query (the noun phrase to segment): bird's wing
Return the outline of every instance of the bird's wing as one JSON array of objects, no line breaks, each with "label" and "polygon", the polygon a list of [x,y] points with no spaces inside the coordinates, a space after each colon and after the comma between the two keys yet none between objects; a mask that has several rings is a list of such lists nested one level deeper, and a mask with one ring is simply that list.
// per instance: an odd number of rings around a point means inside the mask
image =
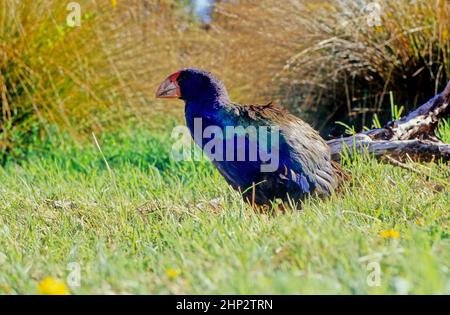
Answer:
[{"label": "bird's wing", "polygon": [[308,124],[272,102],[266,105],[248,105],[230,104],[227,110],[238,117],[238,123],[244,126],[253,125],[260,126],[277,127],[280,132],[280,154],[284,154],[280,158],[281,165],[279,170],[280,176],[284,176],[286,180],[293,181],[305,191],[312,190],[329,195],[333,191],[337,185],[337,181],[331,161],[329,147],[319,134]]}]

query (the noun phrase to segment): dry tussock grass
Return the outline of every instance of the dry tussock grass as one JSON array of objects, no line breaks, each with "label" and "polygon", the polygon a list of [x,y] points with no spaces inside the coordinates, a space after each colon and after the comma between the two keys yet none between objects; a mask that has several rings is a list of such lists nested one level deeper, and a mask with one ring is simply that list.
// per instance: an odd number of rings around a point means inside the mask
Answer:
[{"label": "dry tussock grass", "polygon": [[54,122],[78,136],[86,131],[96,131],[126,123],[131,118],[158,126],[166,124],[168,116],[181,116],[180,106],[154,101],[155,88],[166,75],[182,67],[194,66],[211,70],[224,80],[233,98],[244,103],[265,102],[275,98],[320,128],[328,126],[335,120],[350,117],[367,124],[372,113],[386,111],[388,104],[387,92],[392,90],[398,103],[413,107],[437,91],[449,79],[449,5],[445,0],[422,1],[412,4],[407,0],[382,0],[381,27],[371,27],[366,24],[367,13],[358,1],[323,0],[319,1],[284,1],[266,0],[216,1],[210,25],[197,22],[175,0],[141,0],[117,1],[117,7],[107,0],[80,0],[82,11],[82,27],[69,28],[66,24],[66,3],[55,0],[15,0],[0,2],[0,149],[4,152],[27,143],[36,135],[43,133],[49,122]]},{"label": "dry tussock grass", "polygon": [[178,67],[183,44],[178,39],[191,32],[192,18],[182,11],[174,0],[152,1],[135,0],[114,4],[110,0],[79,1],[81,9],[81,26],[69,27],[66,22],[69,13],[66,2],[55,0],[15,0],[0,2],[0,152],[11,154],[26,148],[36,138],[44,134],[50,123],[56,123],[77,137],[89,131],[99,131],[107,127],[115,127],[126,122],[129,117],[150,119],[155,112],[148,103],[152,103],[156,84],[170,71]]},{"label": "dry tussock grass", "polygon": [[393,91],[396,102],[409,109],[426,100],[444,87],[450,76],[450,13],[448,1],[442,0],[425,1],[387,0],[377,1],[380,5],[380,26],[372,26],[367,23],[371,10],[359,1],[322,0],[318,1],[274,1],[243,0],[239,1],[221,1],[215,12],[216,22],[230,40],[230,53],[235,55],[236,68],[248,76],[245,80],[259,84],[260,95],[271,95],[279,99],[285,105],[298,112],[323,131],[336,120],[358,121],[360,125],[370,125],[373,114],[378,113],[386,119],[390,114],[389,91]]}]

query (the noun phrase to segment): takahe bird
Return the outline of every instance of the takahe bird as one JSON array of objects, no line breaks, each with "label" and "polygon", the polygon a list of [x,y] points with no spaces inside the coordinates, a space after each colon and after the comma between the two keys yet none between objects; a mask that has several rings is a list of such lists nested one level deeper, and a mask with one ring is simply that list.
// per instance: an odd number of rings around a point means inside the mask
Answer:
[{"label": "takahe bird", "polygon": [[[275,199],[299,201],[309,194],[328,196],[336,189],[338,180],[331,160],[328,146],[315,130],[306,123],[275,104],[259,105],[241,105],[231,102],[223,83],[207,71],[191,68],[186,68],[171,75],[161,84],[156,93],[156,98],[179,98],[185,102],[185,116],[187,125],[195,142],[205,150],[213,135],[221,134],[224,145],[218,146],[208,154],[219,171],[233,188],[242,192],[246,201],[256,205],[267,205]],[[240,126],[247,128],[252,126],[260,130],[264,128],[270,131],[268,136],[258,132],[256,136],[248,132],[236,132],[229,137],[226,128]],[[277,165],[269,170],[264,170],[263,166],[268,164],[267,155],[272,152],[263,145],[268,143],[273,145],[270,150],[278,150]],[[255,158],[249,153],[251,148],[256,148],[260,154]],[[201,123],[200,138],[196,129],[196,121]],[[221,153],[228,158],[217,159],[216,153]],[[204,132],[210,127],[215,132]]]}]

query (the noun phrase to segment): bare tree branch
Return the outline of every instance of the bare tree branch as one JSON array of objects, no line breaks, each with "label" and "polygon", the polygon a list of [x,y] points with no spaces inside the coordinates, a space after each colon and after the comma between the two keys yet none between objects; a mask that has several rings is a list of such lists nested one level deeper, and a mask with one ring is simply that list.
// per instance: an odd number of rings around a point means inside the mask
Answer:
[{"label": "bare tree branch", "polygon": [[404,117],[396,121],[391,121],[382,128],[373,129],[349,137],[345,137],[328,141],[331,151],[332,159],[336,161],[340,161],[342,152],[352,155],[355,151],[361,153],[366,150],[377,158],[382,160],[386,156],[396,159],[402,160],[407,156],[414,160],[427,161],[437,160],[441,159],[446,162],[450,161],[450,144],[445,144],[437,138],[435,132],[440,120],[450,116],[450,80],[443,92],[437,95],[421,106]]}]

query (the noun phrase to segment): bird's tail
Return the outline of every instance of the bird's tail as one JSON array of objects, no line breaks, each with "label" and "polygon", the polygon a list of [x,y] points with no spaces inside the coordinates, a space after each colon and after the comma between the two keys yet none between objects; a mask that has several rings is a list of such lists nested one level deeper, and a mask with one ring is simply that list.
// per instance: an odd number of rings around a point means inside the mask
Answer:
[{"label": "bird's tail", "polygon": [[351,180],[352,179],[350,175],[342,169],[341,165],[337,162],[336,161],[332,161],[332,166],[335,177],[336,178],[337,178],[338,183],[337,187],[339,190],[339,188],[342,184]]}]

